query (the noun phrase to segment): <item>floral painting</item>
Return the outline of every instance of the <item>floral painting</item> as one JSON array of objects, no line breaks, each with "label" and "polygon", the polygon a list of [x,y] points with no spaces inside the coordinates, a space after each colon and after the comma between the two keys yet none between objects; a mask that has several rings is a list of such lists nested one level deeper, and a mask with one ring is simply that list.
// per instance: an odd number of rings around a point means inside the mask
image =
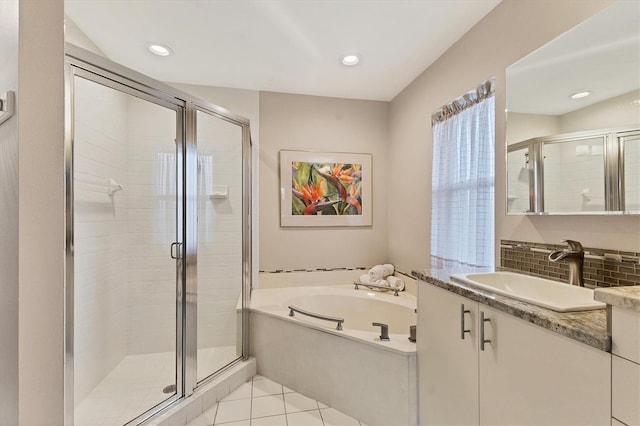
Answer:
[{"label": "floral painting", "polygon": [[[371,156],[367,154],[322,153],[295,151],[281,151],[281,222],[281,226],[365,226],[371,224],[371,199],[370,195],[371,173]],[[285,179],[289,181],[285,188]]]},{"label": "floral painting", "polygon": [[326,163],[312,163],[295,161],[291,163],[292,173],[292,215],[362,215],[360,186],[362,177],[361,164]]}]

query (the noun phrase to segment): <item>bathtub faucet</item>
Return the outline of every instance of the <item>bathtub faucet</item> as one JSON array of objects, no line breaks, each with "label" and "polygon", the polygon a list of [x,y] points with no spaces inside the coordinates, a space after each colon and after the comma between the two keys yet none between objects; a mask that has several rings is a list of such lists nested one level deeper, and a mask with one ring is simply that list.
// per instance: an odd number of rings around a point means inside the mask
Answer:
[{"label": "bathtub faucet", "polygon": [[572,240],[563,240],[569,247],[549,254],[548,259],[553,262],[557,262],[564,259],[569,265],[569,284],[584,287],[583,269],[584,265],[584,249],[580,242]]},{"label": "bathtub faucet", "polygon": [[383,341],[390,341],[389,335],[388,332],[388,325],[383,323],[374,322],[373,321],[372,326],[377,326],[381,327],[381,331],[380,340]]}]

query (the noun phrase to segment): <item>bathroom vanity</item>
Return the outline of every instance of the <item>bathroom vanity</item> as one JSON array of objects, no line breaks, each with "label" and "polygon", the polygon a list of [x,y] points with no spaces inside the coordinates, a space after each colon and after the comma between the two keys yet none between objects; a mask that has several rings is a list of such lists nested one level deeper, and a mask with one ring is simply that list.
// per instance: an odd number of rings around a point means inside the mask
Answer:
[{"label": "bathroom vanity", "polygon": [[633,425],[640,424],[640,286],[596,289],[594,299],[607,303],[610,314],[610,320],[612,340],[612,414],[611,425],[618,425],[622,424]]},{"label": "bathroom vanity", "polygon": [[437,270],[422,270],[412,272],[420,281],[418,292],[418,330],[417,353],[419,377],[419,424],[609,424],[611,420],[611,354],[605,309],[577,312],[560,313],[461,284],[449,278],[451,271]]}]

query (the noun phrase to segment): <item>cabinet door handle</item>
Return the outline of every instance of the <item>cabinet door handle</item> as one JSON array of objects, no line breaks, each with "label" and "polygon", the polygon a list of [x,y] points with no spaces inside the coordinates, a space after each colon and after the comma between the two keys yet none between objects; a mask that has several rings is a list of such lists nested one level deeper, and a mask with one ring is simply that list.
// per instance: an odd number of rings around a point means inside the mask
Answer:
[{"label": "cabinet door handle", "polygon": [[480,313],[480,347],[481,351],[485,351],[485,343],[491,343],[491,340],[487,339],[485,339],[485,322],[490,322],[490,318],[485,318],[485,314],[482,310]]},{"label": "cabinet door handle", "polygon": [[460,336],[463,341],[465,338],[465,333],[471,333],[471,330],[465,328],[465,314],[470,313],[470,310],[466,309],[464,304],[461,304],[460,320],[461,324],[461,334]]}]

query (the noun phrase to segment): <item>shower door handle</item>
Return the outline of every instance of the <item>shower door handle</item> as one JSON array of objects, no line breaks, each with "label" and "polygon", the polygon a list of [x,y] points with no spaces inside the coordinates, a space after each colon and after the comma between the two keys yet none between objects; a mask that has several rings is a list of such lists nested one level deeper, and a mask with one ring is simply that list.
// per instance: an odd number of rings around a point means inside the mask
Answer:
[{"label": "shower door handle", "polygon": [[182,258],[181,251],[182,243],[177,242],[173,242],[171,245],[170,254],[172,259],[180,259]]}]

